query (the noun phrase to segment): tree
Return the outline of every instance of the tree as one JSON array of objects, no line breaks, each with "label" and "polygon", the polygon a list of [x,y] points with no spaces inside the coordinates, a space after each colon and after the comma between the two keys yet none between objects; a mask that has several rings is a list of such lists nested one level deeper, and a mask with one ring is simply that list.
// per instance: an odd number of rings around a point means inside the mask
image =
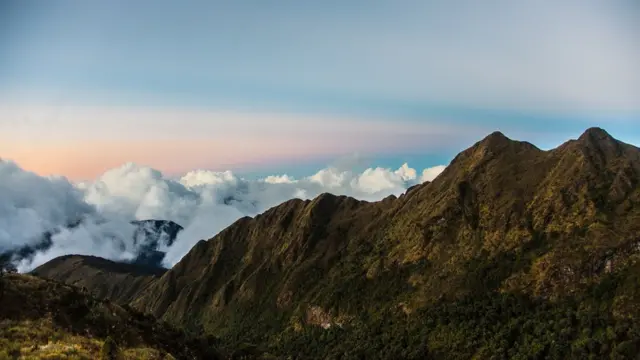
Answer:
[{"label": "tree", "polygon": [[106,360],[114,360],[119,359],[119,352],[118,347],[115,341],[110,337],[110,336],[106,338],[101,350],[101,359]]},{"label": "tree", "polygon": [[8,260],[0,259],[0,276],[7,274],[17,273],[17,269],[13,263],[12,263]]},{"label": "tree", "polygon": [[0,258],[0,298],[2,298],[4,294],[5,285],[4,282],[4,278],[5,274],[9,274],[16,273],[17,269],[9,260]]}]

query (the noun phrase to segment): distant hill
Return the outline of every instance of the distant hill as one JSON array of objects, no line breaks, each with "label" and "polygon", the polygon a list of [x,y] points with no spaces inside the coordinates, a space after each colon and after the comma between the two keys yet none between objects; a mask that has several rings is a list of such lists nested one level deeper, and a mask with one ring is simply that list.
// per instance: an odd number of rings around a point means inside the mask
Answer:
[{"label": "distant hill", "polygon": [[138,227],[134,235],[135,242],[141,245],[137,256],[133,263],[141,265],[156,267],[163,267],[162,263],[165,253],[160,249],[172,246],[178,235],[183,230],[182,226],[172,221],[162,220],[140,220],[131,222]]},{"label": "distant hill", "polygon": [[309,359],[341,359],[590,358],[633,358],[640,350],[640,226],[640,149],[616,140],[600,128],[590,128],[578,138],[546,152],[529,143],[514,141],[496,131],[459,154],[435,180],[412,188],[397,199],[394,195],[376,203],[325,193],[312,200],[290,200],[253,218],[243,217],[211,239],[198,242],[179,263],[129,297],[132,306],[189,329],[203,329],[221,337],[230,347],[245,342],[255,343],[273,354]]},{"label": "distant hill", "polygon": [[79,287],[89,289],[92,295],[102,299],[109,299],[120,304],[126,304],[132,301],[139,293],[162,275],[166,270],[152,266],[116,262],[93,256],[68,255],[53,259],[32,271],[33,275],[52,279]]},{"label": "distant hill", "polygon": [[[216,350],[215,340],[190,336],[165,323],[159,322],[151,316],[141,314],[127,307],[120,307],[108,301],[100,301],[74,287],[28,275],[14,274],[0,276],[0,358],[5,359],[179,359],[223,359],[222,355]],[[104,357],[109,352],[112,356]]]},{"label": "distant hill", "polygon": [[[179,233],[184,228],[173,221],[163,220],[152,220],[141,220],[131,221],[136,227],[133,237],[134,244],[140,248],[137,257],[131,261],[132,263],[149,267],[163,268],[162,262],[164,258],[165,254],[161,249],[172,246]],[[32,259],[37,252],[46,251],[53,245],[52,238],[59,230],[51,230],[43,234],[39,242],[33,245],[25,245],[16,249],[0,253],[0,261],[6,261],[10,260],[16,262],[26,259]],[[66,228],[72,229],[79,226],[83,223],[79,221],[70,225]]]}]

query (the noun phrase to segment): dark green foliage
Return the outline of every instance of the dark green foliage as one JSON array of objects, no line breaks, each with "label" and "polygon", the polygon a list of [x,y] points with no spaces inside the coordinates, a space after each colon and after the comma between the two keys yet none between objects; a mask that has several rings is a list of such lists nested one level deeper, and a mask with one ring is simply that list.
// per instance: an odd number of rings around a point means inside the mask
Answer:
[{"label": "dark green foliage", "polygon": [[456,301],[445,300],[408,314],[393,309],[373,306],[363,310],[350,323],[325,329],[315,325],[304,325],[300,331],[287,326],[286,318],[295,314],[287,314],[278,320],[275,312],[271,314],[272,324],[259,319],[268,318],[269,314],[252,312],[248,309],[235,308],[233,313],[237,314],[228,323],[221,341],[226,349],[234,349],[236,356],[258,356],[255,354],[270,354],[278,358],[317,359],[579,359],[634,359],[640,351],[640,323],[633,317],[622,317],[615,314],[615,298],[630,290],[625,280],[628,275],[623,272],[608,275],[581,295],[564,297],[555,301],[512,293],[479,292]]},{"label": "dark green foliage", "polygon": [[101,354],[102,360],[117,360],[119,357],[119,351],[118,347],[116,343],[111,337],[106,337],[105,341],[101,350]]},{"label": "dark green foliage", "polygon": [[167,270],[147,265],[115,262],[105,259],[93,256],[67,255],[57,258],[37,268],[30,273],[34,275],[68,283],[86,289],[91,295],[101,298],[107,298],[112,301],[121,304],[127,303],[133,299],[138,291],[163,274]]},{"label": "dark green foliage", "polygon": [[14,274],[5,276],[5,296],[0,299],[0,319],[13,320],[41,319],[50,315],[55,328],[73,334],[85,335],[105,340],[104,354],[114,354],[114,349],[146,346],[169,353],[179,359],[221,359],[215,339],[202,337],[202,333],[187,333],[150,315],[144,314],[127,307],[121,307],[109,301],[92,298],[75,287],[26,275]]},{"label": "dark green foliage", "polygon": [[333,327],[326,330],[316,327],[306,327],[300,332],[290,330],[274,336],[268,352],[281,355],[294,354],[299,358],[312,359],[468,359],[473,358],[488,359],[633,359],[640,351],[640,323],[615,318],[606,299],[569,299],[556,303],[509,295],[495,294],[484,298],[468,298],[454,303],[444,303],[415,313],[405,318],[392,313],[378,314],[343,328]]},{"label": "dark green foliage", "polygon": [[16,273],[17,271],[16,267],[10,262],[8,258],[4,258],[0,255],[0,300],[3,297],[5,289],[5,278],[4,280],[5,275],[10,274]]}]

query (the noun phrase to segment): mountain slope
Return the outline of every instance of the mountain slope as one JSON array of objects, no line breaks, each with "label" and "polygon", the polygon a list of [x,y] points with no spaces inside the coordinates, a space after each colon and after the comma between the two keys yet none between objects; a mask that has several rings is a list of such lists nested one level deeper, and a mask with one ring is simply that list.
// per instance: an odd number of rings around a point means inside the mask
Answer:
[{"label": "mountain slope", "polygon": [[74,287],[26,275],[13,274],[0,276],[0,358],[97,359],[106,351],[119,354],[119,359],[221,359],[222,357],[215,349],[215,343],[211,340],[195,338],[186,335],[182,332],[149,316],[116,305],[107,301],[96,300]]},{"label": "mountain slope", "polygon": [[90,290],[93,296],[103,299],[109,299],[120,304],[126,304],[132,301],[139,293],[162,275],[166,270],[150,266],[146,266],[134,264],[120,263],[93,256],[67,255],[52,260],[33,270],[32,274],[38,276],[55,280]]},{"label": "mountain slope", "polygon": [[[500,133],[493,133],[457,156],[439,177],[401,197],[370,203],[324,194],[311,201],[291,200],[253,219],[243,218],[209,241],[201,242],[179,263],[143,292],[133,304],[172,321],[189,322],[188,318],[223,319],[230,308],[241,307],[289,311],[309,320],[314,305],[333,315],[325,317],[349,317],[370,307],[401,306],[407,313],[446,297],[453,300],[469,294],[491,290],[506,290],[551,298],[583,290],[613,267],[622,266],[638,256],[634,249],[640,232],[640,209],[634,205],[640,202],[640,149],[616,141],[601,129],[589,129],[577,140],[568,142],[551,151],[543,151],[528,143],[512,141]],[[213,320],[212,328],[217,329],[226,321]]]},{"label": "mountain slope", "polygon": [[[511,140],[496,131],[459,154],[435,181],[414,187],[398,198],[391,196],[379,202],[366,202],[325,193],[310,201],[290,200],[254,218],[240,219],[210,240],[200,242],[177,264],[142,290],[131,303],[134,307],[180,325],[213,332],[232,344],[247,341],[268,345],[275,353],[300,352],[306,358],[327,358],[328,349],[337,349],[336,357],[357,358],[459,358],[513,358],[533,354],[539,357],[582,358],[590,354],[628,354],[638,345],[631,320],[640,318],[640,289],[638,285],[640,245],[640,149],[614,140],[602,129],[590,128],[579,138],[546,152],[530,144]],[[558,326],[560,314],[574,314],[575,321]],[[580,332],[582,328],[593,331],[586,335]],[[320,342],[320,350],[310,345]]]}]

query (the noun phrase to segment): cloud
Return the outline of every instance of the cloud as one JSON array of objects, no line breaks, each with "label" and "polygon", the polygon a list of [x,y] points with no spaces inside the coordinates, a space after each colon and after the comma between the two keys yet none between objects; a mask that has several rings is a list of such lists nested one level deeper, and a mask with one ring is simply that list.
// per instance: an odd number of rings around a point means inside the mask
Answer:
[{"label": "cloud", "polygon": [[52,246],[46,250],[37,252],[33,258],[22,259],[18,264],[18,268],[21,272],[28,271],[59,256],[73,254],[98,256],[117,261],[133,260],[137,254],[138,248],[133,241],[135,228],[130,222],[122,219],[112,218],[105,220],[97,216],[88,218],[78,226],[71,229],[60,226],[58,233],[52,236]]},{"label": "cloud", "polygon": [[[369,168],[361,172],[353,172],[343,161],[309,176],[297,178],[286,175],[273,175],[254,180],[241,178],[230,171],[219,172],[203,170],[191,171],[178,178],[168,177],[158,170],[129,163],[107,171],[93,182],[73,183],[62,177],[42,177],[22,169],[15,163],[2,160],[0,164],[0,252],[38,243],[45,231],[54,231],[51,248],[39,252],[31,259],[22,261],[19,265],[20,271],[27,271],[55,257],[67,254],[95,255],[115,260],[132,260],[141,246],[132,239],[135,228],[129,221],[150,219],[171,220],[185,227],[172,246],[166,247],[165,265],[172,266],[200,239],[208,239],[241,217],[256,215],[291,198],[310,199],[324,192],[352,196],[362,200],[375,201],[392,194],[399,195],[412,185],[431,179],[443,170],[444,166],[425,169],[420,177],[417,171],[406,164],[395,170],[381,167]],[[79,221],[79,225],[72,228],[67,227]]]},{"label": "cloud", "polygon": [[42,234],[46,231],[71,224],[90,214],[94,213],[95,209],[83,200],[82,192],[65,179],[58,177],[41,177],[33,173],[25,171],[13,162],[0,159],[0,250],[24,245],[34,244],[40,241]]},{"label": "cloud", "polygon": [[443,165],[440,165],[429,168],[423,170],[421,178],[421,182],[430,181],[432,181],[447,167]]}]

